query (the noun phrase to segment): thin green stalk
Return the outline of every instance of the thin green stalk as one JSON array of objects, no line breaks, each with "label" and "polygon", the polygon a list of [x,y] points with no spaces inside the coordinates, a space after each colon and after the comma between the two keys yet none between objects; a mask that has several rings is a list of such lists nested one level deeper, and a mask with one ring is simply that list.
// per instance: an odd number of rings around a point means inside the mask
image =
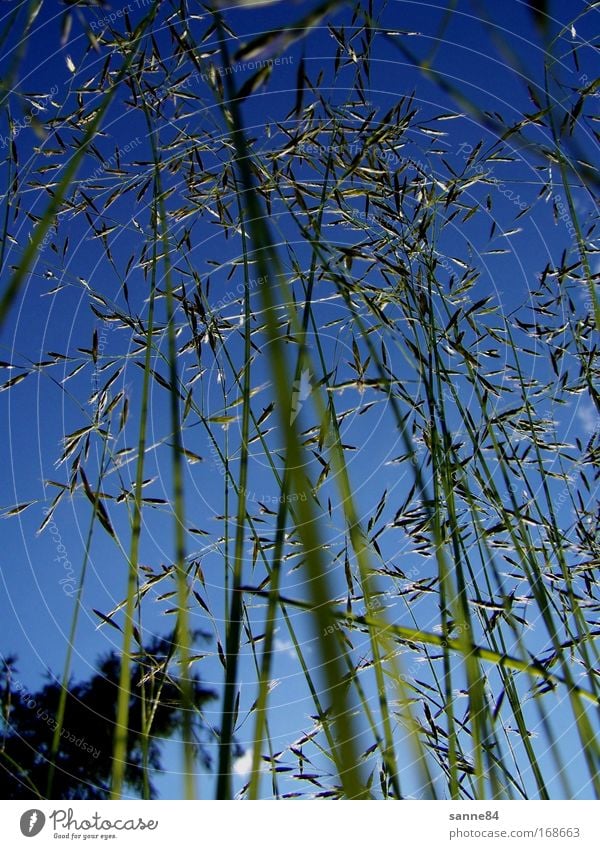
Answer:
[{"label": "thin green stalk", "polygon": [[[158,192],[158,185],[155,171],[153,219],[154,234],[149,305],[146,329],[146,340],[142,389],[141,396],[133,511],[129,554],[125,617],[122,647],[114,742],[111,793],[111,799],[121,799],[125,773],[131,688],[131,648],[134,626],[133,620],[138,582],[138,572],[139,550],[142,525],[142,494],[146,448],[153,338],[157,266],[158,220],[156,201]],[[147,782],[147,768],[144,768],[144,781]],[[147,752],[146,744],[143,750]]]},{"label": "thin green stalk", "polygon": [[95,493],[95,499],[85,544],[84,555],[70,628],[64,665],[58,705],[56,715],[56,725],[53,736],[48,761],[48,773],[46,789],[46,797],[51,799],[56,765],[56,760],[60,744],[61,735],[63,730],[71,667],[83,592],[91,548],[94,527],[97,516],[97,509],[104,473],[104,462],[106,457],[108,437],[103,440],[103,450],[99,468],[99,473]]},{"label": "thin green stalk", "polygon": [[237,515],[229,619],[227,624],[225,658],[226,675],[225,679],[219,749],[218,773],[216,794],[218,799],[230,799],[232,792],[232,756],[235,725],[235,715],[234,711],[238,688],[237,680],[241,630],[243,593],[242,588],[246,509],[246,497],[248,477],[248,451],[251,393],[251,319],[247,248],[245,239],[244,222],[240,208],[240,220],[242,231],[245,282],[244,289],[244,364],[241,448]]},{"label": "thin green stalk", "polygon": [[192,735],[193,687],[190,675],[190,632],[188,618],[188,594],[186,564],[184,481],[184,455],[182,450],[181,423],[179,408],[177,353],[175,329],[175,304],[171,277],[170,250],[163,196],[159,178],[158,204],[164,251],[165,276],[167,284],[166,301],[170,397],[171,424],[173,437],[172,460],[174,519],[175,560],[177,574],[178,594],[177,636],[182,679],[183,744],[184,760],[184,793],[187,800],[196,799],[195,780],[196,773]]}]

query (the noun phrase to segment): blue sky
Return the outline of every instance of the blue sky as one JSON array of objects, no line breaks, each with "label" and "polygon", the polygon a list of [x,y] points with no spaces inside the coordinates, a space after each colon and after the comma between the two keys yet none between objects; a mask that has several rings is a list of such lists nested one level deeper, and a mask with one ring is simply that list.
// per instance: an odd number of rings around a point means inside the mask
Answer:
[{"label": "blue sky", "polygon": [[[74,601],[60,585],[65,555],[79,573],[91,511],[84,498],[67,499],[55,515],[55,534],[36,534],[49,499],[57,492],[43,481],[65,479],[65,468],[55,466],[63,436],[84,425],[91,409],[86,403],[94,379],[89,365],[60,388],[48,376],[61,380],[76,361],[29,378],[0,397],[3,439],[0,506],[36,500],[36,504],[3,526],[1,614],[5,625],[2,652],[18,652],[20,673],[31,687],[62,668]],[[463,4],[439,41],[446,3],[375,3],[382,27],[417,33],[403,38],[417,57],[430,56],[435,70],[469,95],[483,109],[517,119],[523,110],[536,110],[526,89],[542,82],[543,57],[526,3],[492,4],[495,25],[523,67],[520,78],[479,20],[479,4]],[[556,262],[573,241],[564,221],[554,222],[551,204],[538,196],[542,178],[539,161],[514,151],[515,163],[497,165],[492,188],[473,187],[472,202],[484,205],[486,193],[493,197],[493,210],[463,223],[456,220],[439,228],[439,256],[460,257],[472,250],[482,274],[476,292],[495,296],[504,315],[523,305],[546,262]],[[92,239],[85,217],[66,215],[61,222],[56,252],[48,242],[22,295],[2,333],[0,358],[24,365],[57,350],[78,358],[77,348],[90,348],[93,331],[103,328],[89,308],[93,289],[124,307],[122,287],[98,239]],[[339,409],[355,409],[344,424],[344,437],[355,447],[349,467],[360,513],[369,517],[387,488],[392,506],[408,486],[408,474],[390,461],[403,451],[384,397],[368,390],[363,396],[351,388],[338,395]],[[60,47],[61,20],[53,4],[42,6],[22,61],[20,93],[53,96],[43,118],[72,111],[78,89],[105,58],[90,51],[81,59],[87,43],[76,19],[67,45]],[[265,156],[282,143],[281,124],[295,97],[297,68],[303,55],[307,74],[314,80],[320,67],[328,67],[320,90],[335,103],[344,105],[354,69],[346,69],[334,81],[330,67],[336,43],[325,27],[319,27],[306,40],[292,45],[285,55],[290,62],[274,69],[268,88],[247,99],[243,110],[248,136],[256,136]],[[95,528],[73,666],[74,675],[88,675],[98,653],[119,645],[117,631],[98,627],[92,606],[107,613],[125,593],[125,561],[107,534]],[[382,116],[400,96],[413,94],[423,120],[457,109],[449,97],[410,66],[391,40],[376,39],[368,99]],[[209,531],[209,536],[189,536],[189,554],[198,553],[222,534],[223,476],[199,425],[186,432],[186,447],[204,457],[204,462],[188,466],[186,484],[188,525]],[[272,692],[271,730],[282,748],[311,727],[312,706],[281,622],[273,677],[281,682]],[[229,277],[241,251],[238,240],[225,242],[218,227],[199,223],[188,259],[203,278],[210,274],[213,303],[234,319],[239,313],[236,289],[242,278],[239,268]],[[455,169],[463,168],[469,149],[481,140],[491,147],[496,137],[471,116],[445,122],[446,136],[440,139],[416,133],[398,155],[421,161],[441,180],[443,157]],[[151,155],[142,115],[132,115],[120,95],[112,106],[97,145],[107,160],[118,147],[123,169],[135,177]],[[124,269],[136,247],[139,230],[148,226],[147,197],[136,203],[134,193],[116,199],[109,213],[120,225],[107,237],[116,269]],[[226,13],[244,42],[297,16],[307,4],[283,3]],[[172,129],[164,127],[164,138],[183,126],[199,134],[199,150],[207,165],[217,166],[224,129],[215,103],[186,119],[175,117]],[[160,508],[146,510],[140,561],[156,566],[171,560],[171,517]],[[563,436],[572,437],[597,427],[597,417],[589,404],[574,399],[572,407],[539,410],[558,419]],[[308,254],[288,216],[275,206],[271,222],[286,269],[291,270],[290,249],[305,266]],[[340,383],[351,378],[352,352],[345,326],[333,325],[327,333],[328,352],[338,365]],[[222,615],[222,545],[204,555],[203,566],[212,608]],[[251,497],[268,505],[277,488],[256,445],[249,487]],[[148,456],[147,477],[157,477],[145,494],[169,499],[168,446]],[[41,143],[28,126],[17,137],[22,181],[34,177],[28,170],[41,164],[33,149]],[[221,414],[222,384],[211,359],[200,393],[207,412]],[[165,438],[169,420],[162,388],[153,388],[150,444]],[[112,362],[131,352],[131,343],[121,331],[107,331],[104,352],[107,366],[99,381],[113,373]],[[407,556],[394,536],[383,535],[383,555],[423,574],[420,558]],[[242,704],[247,710],[256,696],[251,654],[247,650],[242,668]],[[177,747],[167,746],[170,774],[160,785],[165,796],[178,796]],[[222,671],[211,643],[199,670],[205,683],[219,683]],[[141,273],[133,272],[129,284],[131,308],[144,312],[147,293]],[[107,184],[107,194],[116,186],[114,174],[100,173],[90,156],[78,178]],[[141,371],[129,364],[115,384],[139,399]],[[583,74],[595,76],[592,58],[576,72],[566,50],[561,75],[575,87]],[[343,547],[343,519],[335,509],[327,532],[335,554]],[[162,612],[170,603],[157,604],[145,624],[163,632],[171,622]],[[332,226],[327,237],[350,246],[360,237],[354,229]],[[302,573],[289,571],[284,589],[291,597],[303,595]],[[24,196],[38,215],[48,197],[33,185]],[[323,323],[343,317],[339,302],[331,300],[320,308]],[[237,423],[218,431],[222,447],[228,438],[232,451],[239,436]],[[295,617],[310,660],[314,648],[302,614]],[[574,3],[552,4],[558,21],[571,20]],[[25,241],[32,225],[23,216],[13,225],[19,241]],[[582,190],[574,196],[583,214],[594,207]],[[574,37],[595,37],[589,15]],[[175,173],[170,179],[176,191],[171,207],[178,208],[183,190]],[[228,348],[239,366],[242,340],[229,339]],[[253,406],[258,415],[270,398],[267,384]],[[127,540],[125,515],[114,512],[115,527]],[[415,605],[416,614],[431,618],[426,597]],[[17,45],[11,33],[3,49],[6,63]],[[296,174],[318,182],[319,176],[298,164]],[[138,422],[134,415],[122,445],[130,444]],[[192,622],[210,630],[208,619],[200,610]],[[516,195],[533,210],[520,219]],[[336,489],[328,481],[321,492],[323,505]],[[269,373],[259,364],[255,380],[268,384]],[[336,14],[335,26],[350,22],[347,9]],[[237,396],[229,373],[225,381],[230,402]],[[90,23],[103,13],[85,8],[82,13]],[[216,726],[219,706],[216,701],[207,718]],[[64,261],[60,253],[67,234],[71,245]],[[197,90],[210,101],[208,88],[200,81]],[[251,737],[252,719],[239,732]],[[133,478],[133,467],[124,467],[123,478]],[[522,228],[506,240],[500,233]],[[6,135],[6,116],[1,117],[0,131]],[[391,358],[400,356],[387,339]],[[508,254],[487,253],[508,246]]]}]

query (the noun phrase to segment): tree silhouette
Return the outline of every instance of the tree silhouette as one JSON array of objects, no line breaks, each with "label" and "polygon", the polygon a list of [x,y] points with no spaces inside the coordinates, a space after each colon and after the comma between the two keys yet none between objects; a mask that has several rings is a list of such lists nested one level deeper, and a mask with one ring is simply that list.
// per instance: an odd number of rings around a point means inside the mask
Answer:
[{"label": "tree silhouette", "polygon": [[[51,799],[103,799],[109,796],[120,662],[119,654],[112,652],[98,660],[97,673],[88,679],[70,683],[67,692],[64,718],[52,782]],[[51,681],[35,692],[29,692],[18,678],[15,657],[7,657],[0,672],[1,706],[0,732],[0,799],[32,799],[45,798],[61,688],[60,682]],[[161,740],[170,737],[182,724],[180,683],[172,667],[175,653],[174,635],[153,640],[134,657],[125,780],[133,795],[144,794],[144,762],[149,775],[161,771]],[[210,759],[205,744],[207,728],[196,709],[193,722],[197,761],[206,768],[210,768]],[[217,695],[204,687],[195,675],[193,681],[194,704],[197,709]],[[157,789],[148,778],[146,794],[155,798]]]}]

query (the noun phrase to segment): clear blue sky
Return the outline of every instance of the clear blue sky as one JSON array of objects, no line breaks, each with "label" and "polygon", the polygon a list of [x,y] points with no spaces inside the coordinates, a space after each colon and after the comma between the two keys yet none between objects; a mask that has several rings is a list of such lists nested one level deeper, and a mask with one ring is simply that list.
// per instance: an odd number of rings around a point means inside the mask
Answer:
[{"label": "clear blue sky", "polygon": [[[85,424],[92,376],[89,366],[65,384],[65,392],[48,379],[65,377],[60,364],[45,375],[33,376],[0,397],[2,429],[0,506],[39,501],[17,518],[2,523],[0,615],[4,624],[0,648],[5,654],[18,653],[20,673],[31,689],[41,682],[48,669],[55,676],[61,671],[74,602],[58,583],[65,573],[56,556],[65,554],[79,573],[91,509],[83,498],[66,501],[56,514],[54,542],[48,532],[36,535],[45,507],[56,491],[43,481],[65,479],[65,467],[54,467],[64,435]],[[486,110],[501,112],[507,119],[535,109],[526,88],[542,83],[543,61],[526,3],[489,3],[497,28],[524,66],[522,79],[503,61],[478,17],[478,3],[462,3],[442,42],[438,38],[446,4],[411,2],[374,3],[383,27],[418,33],[405,41],[420,58],[434,50],[433,67]],[[69,235],[70,246],[66,262],[47,245],[42,251],[28,285],[2,333],[0,359],[25,365],[55,350],[77,357],[77,347],[90,348],[92,334],[102,326],[89,309],[89,290],[81,280],[123,305],[119,283],[98,241],[90,239],[86,219],[81,215],[62,217],[58,245]],[[541,178],[532,161],[515,152],[520,164],[498,165],[493,211],[463,225],[453,222],[439,233],[439,251],[461,257],[470,243],[483,252],[509,246],[509,253],[480,255],[480,297],[492,292],[505,314],[523,303],[540,270],[571,244],[564,222],[553,222],[551,205],[537,199]],[[367,414],[349,416],[343,437],[356,448],[349,466],[361,515],[371,516],[386,487],[391,497],[382,521],[393,518],[393,506],[408,486],[408,474],[388,462],[402,452],[390,412],[378,397],[349,390],[339,397],[340,410],[379,401]],[[57,91],[45,116],[71,112],[78,89],[105,58],[90,51],[76,19],[67,46],[60,47],[61,18],[54,3],[45,3],[36,21],[21,69],[20,93],[42,95]],[[274,123],[283,119],[295,97],[297,70],[302,54],[312,80],[322,65],[328,67],[321,91],[339,104],[344,104],[349,70],[330,86],[335,42],[326,27],[317,27],[310,37],[285,52],[290,64],[275,68],[268,87],[247,100],[244,115],[249,135],[261,136],[265,151],[282,142]],[[116,630],[100,629],[91,607],[108,612],[125,593],[125,561],[106,534],[96,528],[73,667],[76,677],[89,674],[99,652],[120,646]],[[436,85],[415,72],[391,42],[378,37],[374,50],[368,99],[382,116],[400,96],[413,93],[424,118],[457,109]],[[186,483],[188,524],[210,531],[207,537],[189,537],[190,553],[214,542],[222,532],[222,477],[205,435],[198,426],[186,434],[186,446],[206,459],[190,467]],[[281,681],[271,695],[271,731],[280,749],[311,728],[313,708],[282,622],[273,677]],[[239,256],[239,242],[224,242],[217,227],[198,225],[190,258],[203,278],[211,272],[213,303],[231,302],[241,278],[239,270],[228,280],[231,262]],[[96,144],[107,159],[119,148],[124,168],[135,174],[151,156],[144,121],[126,109],[119,94]],[[427,148],[444,147],[446,160],[457,169],[463,167],[466,146],[495,139],[470,116],[446,123],[447,137],[434,141],[421,134],[401,155],[427,161],[435,174],[440,159]],[[123,270],[137,243],[136,225],[147,225],[149,208],[128,195],[111,206],[111,217],[122,224],[108,236],[115,265]],[[291,20],[308,4],[284,3],[226,13],[243,42]],[[155,566],[172,561],[170,517],[158,509],[146,511],[140,561]],[[543,411],[561,417],[562,435],[582,433],[598,424],[590,407],[574,404],[571,409]],[[147,476],[158,478],[145,494],[169,498],[168,448],[149,456]],[[250,493],[268,504],[278,491],[258,452],[251,465]],[[214,611],[222,611],[221,554],[206,553],[203,564]],[[35,179],[29,169],[40,164],[32,149],[41,142],[27,127],[17,137],[22,180]],[[333,325],[329,343],[332,360],[339,364],[339,381],[350,378],[348,336]],[[382,535],[382,556],[422,575],[429,570],[417,557],[406,557],[394,536]],[[117,383],[132,395],[132,425],[127,433],[130,445],[136,426],[141,371],[129,364]],[[164,392],[153,389],[150,443],[165,437],[168,418]],[[247,651],[242,668],[242,714],[256,698],[252,659]],[[272,227],[291,243],[301,261],[307,257],[288,218],[274,216]],[[221,388],[213,368],[204,382],[206,408],[219,414]],[[222,670],[209,642],[209,658],[198,667],[205,683],[218,685]],[[107,334],[104,356],[117,359],[130,343],[120,331]],[[196,115],[195,133],[221,122],[216,105]],[[139,272],[130,285],[131,304],[142,311],[147,291]],[[329,530],[333,552],[343,545],[343,522],[335,509]],[[33,184],[24,195],[34,212],[44,208],[48,197]],[[581,4],[564,1],[551,6],[559,21],[570,19]],[[302,574],[291,571],[285,578],[286,595],[302,595]],[[356,231],[331,227],[329,238],[352,244],[360,238]],[[158,603],[145,624],[164,632],[168,624]],[[178,797],[181,784],[173,774],[161,781],[163,795]],[[487,238],[493,221],[503,230],[523,229],[509,240]],[[516,222],[520,209],[505,195],[510,189],[534,210]],[[567,54],[560,74],[577,86],[578,76]],[[22,214],[13,227],[22,242],[31,226]],[[323,322],[341,316],[339,304],[322,306]],[[311,659],[310,633],[300,615],[296,620]],[[177,770],[179,754],[171,744],[166,758],[170,770]],[[5,63],[17,47],[13,33],[3,47]],[[90,179],[97,166],[90,159],[78,176]],[[334,25],[349,24],[349,10],[339,9]],[[80,11],[90,23],[104,13],[83,7]],[[240,729],[239,740],[252,739],[252,720]],[[256,397],[258,413],[269,401],[268,388]],[[594,37],[589,17],[576,37]],[[323,505],[336,489],[329,482],[321,490]],[[583,211],[592,207],[584,192],[575,198]],[[226,432],[233,445],[240,435],[235,424]],[[211,630],[201,610],[193,623]],[[591,60],[578,73],[596,77]],[[219,723],[219,703],[215,702],[209,721]],[[115,526],[124,533],[126,525],[114,510]],[[47,293],[65,281],[68,285],[54,297]],[[427,598],[415,606],[428,618]],[[236,316],[239,305],[232,303],[223,312]],[[0,115],[0,132],[6,136],[6,114]],[[6,185],[7,164],[2,160],[1,185]],[[472,201],[483,201],[485,193],[476,188]],[[11,262],[10,253],[2,273],[5,281]],[[198,90],[208,99],[208,89],[200,81]],[[231,343],[238,363],[242,348]],[[133,468],[125,467],[124,478],[133,478]],[[258,369],[256,381],[269,380]],[[112,189],[115,179],[102,177]]]}]

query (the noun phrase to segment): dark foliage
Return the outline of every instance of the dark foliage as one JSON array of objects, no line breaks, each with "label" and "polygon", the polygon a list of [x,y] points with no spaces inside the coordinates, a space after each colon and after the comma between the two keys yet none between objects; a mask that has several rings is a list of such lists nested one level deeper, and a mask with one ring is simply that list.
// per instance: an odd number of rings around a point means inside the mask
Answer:
[{"label": "dark foliage", "polygon": [[[112,652],[99,660],[97,673],[88,679],[71,682],[68,691],[63,725],[52,784],[51,799],[103,799],[108,797],[111,770],[120,663],[118,653]],[[4,799],[25,799],[46,797],[51,753],[61,689],[61,684],[53,680],[34,692],[28,691],[19,679],[14,658],[5,659],[0,675],[1,696],[0,797]],[[180,685],[170,666],[174,646],[170,637],[155,640],[136,656],[132,669],[132,694],[130,703],[126,782],[135,795],[143,793],[142,721],[144,709],[148,715],[154,712],[148,744],[148,764],[151,772],[161,771],[161,739],[168,738],[181,726]],[[198,764],[210,766],[202,741],[207,729],[195,710],[193,723]],[[197,709],[216,696],[194,677],[194,703]],[[149,795],[156,796],[156,788],[150,783]]]}]

